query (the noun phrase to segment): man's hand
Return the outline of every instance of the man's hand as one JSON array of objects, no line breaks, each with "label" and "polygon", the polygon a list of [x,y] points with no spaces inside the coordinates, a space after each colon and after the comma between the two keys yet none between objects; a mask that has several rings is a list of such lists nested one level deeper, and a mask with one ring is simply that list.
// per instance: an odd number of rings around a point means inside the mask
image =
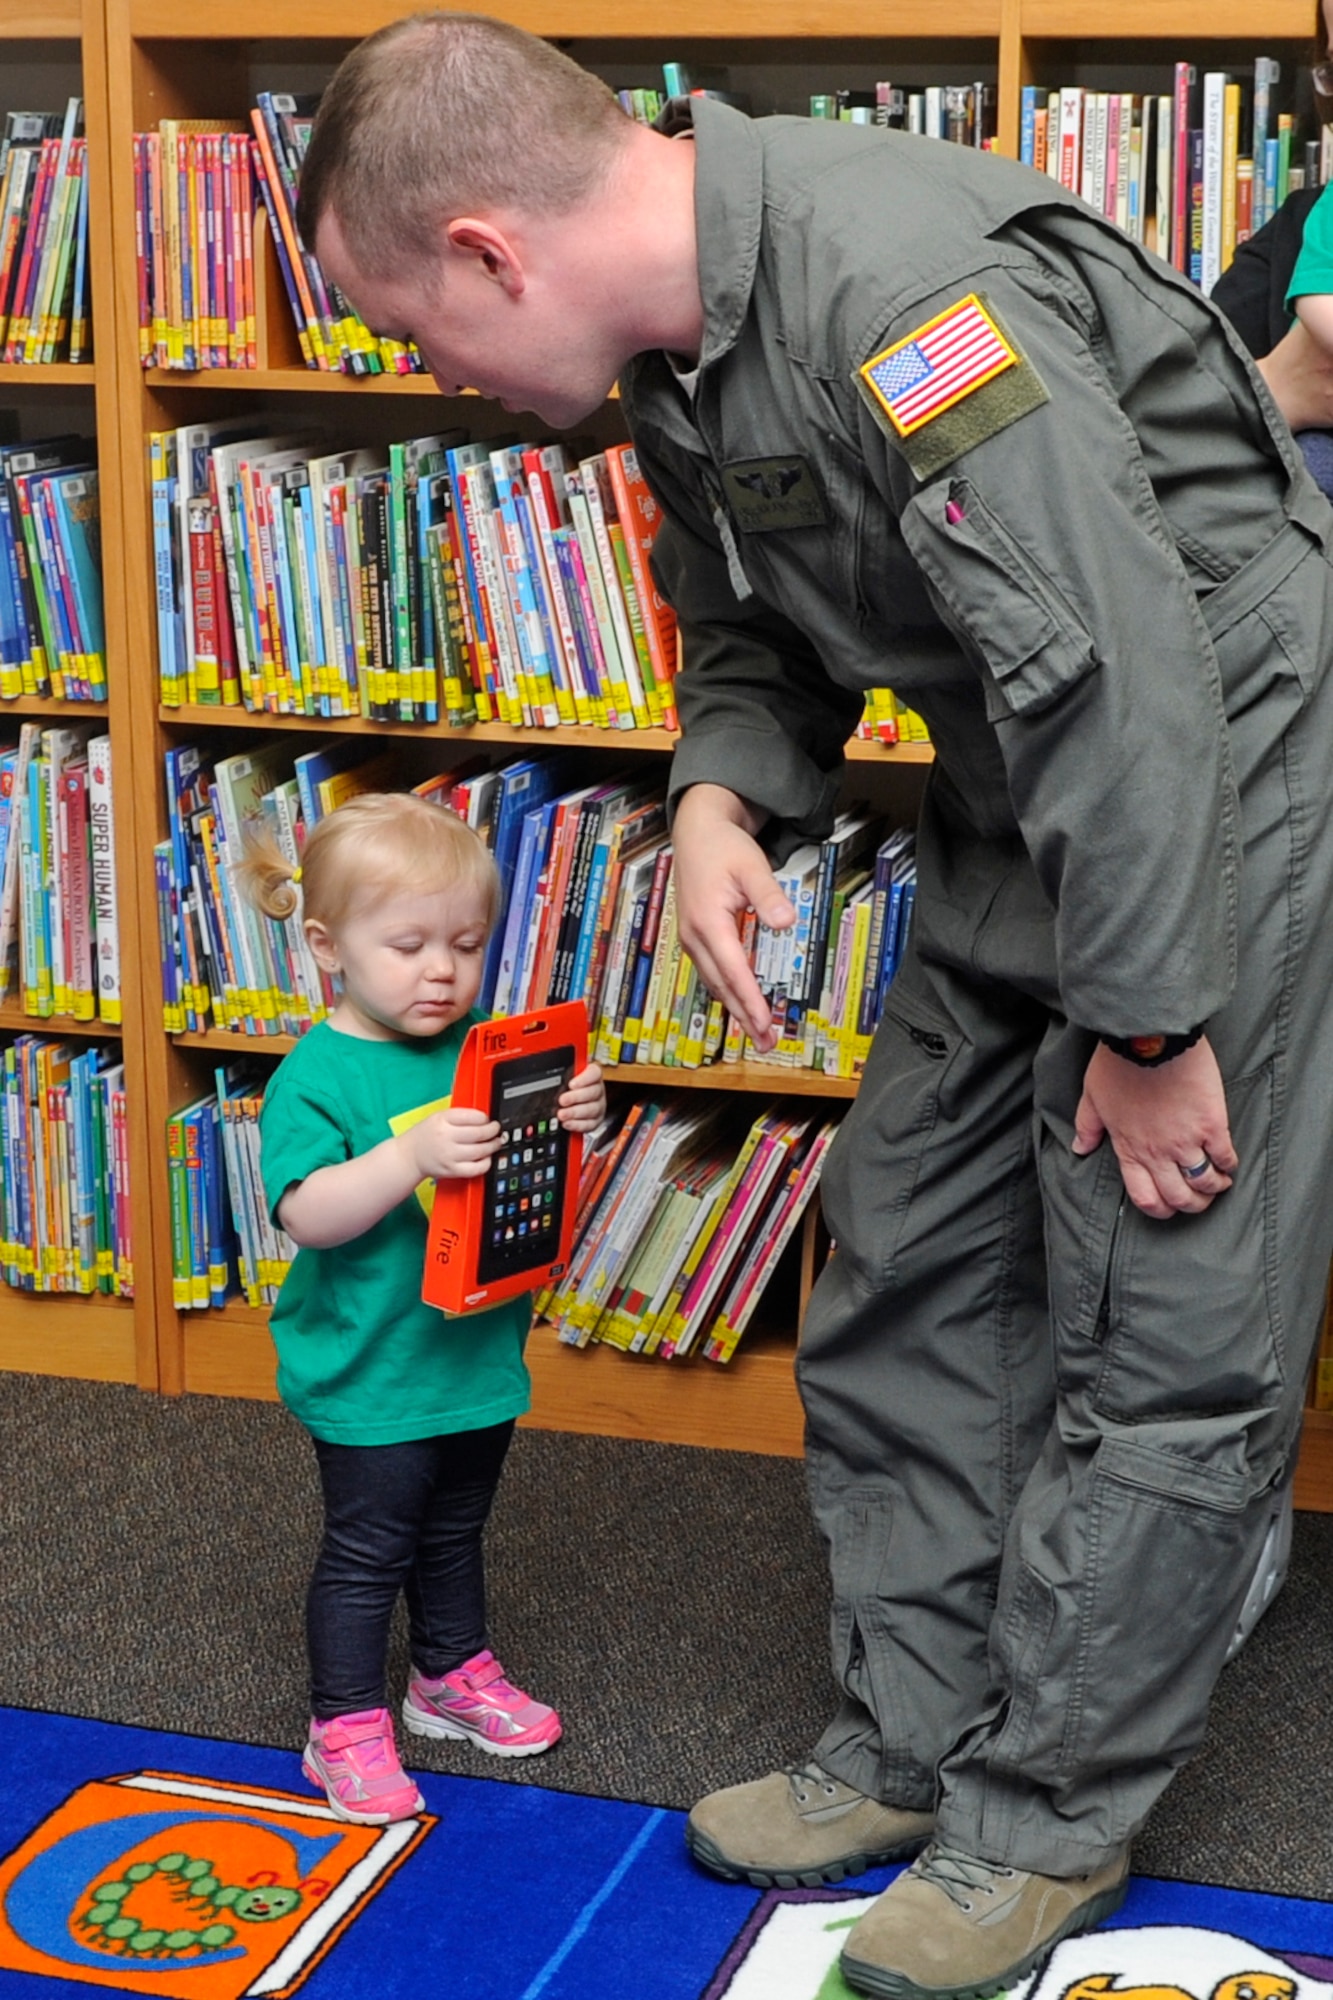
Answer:
[{"label": "man's hand", "polygon": [[[1231,1142],[1224,1089],[1217,1061],[1206,1038],[1157,1069],[1140,1067],[1099,1044],[1089,1064],[1075,1122],[1074,1154],[1087,1155],[1109,1136],[1121,1168],[1126,1192],[1138,1208],[1155,1219],[1166,1219],[1177,1213],[1200,1213],[1228,1188],[1239,1161]],[[1184,1172],[1207,1158],[1208,1171],[1193,1179]]]},{"label": "man's hand", "polygon": [[1277,346],[1256,364],[1285,419],[1293,431],[1310,428],[1333,429],[1333,355],[1317,342],[1306,326],[1298,319]]},{"label": "man's hand", "polygon": [[677,807],[673,827],[678,929],[683,943],[708,988],[740,1019],[759,1053],[767,1053],[776,1043],[777,1031],[740,942],[737,919],[750,907],[770,927],[783,930],[795,922],[795,911],[779,887],[755,836],[763,822],[760,813],[741,797],[718,785],[699,783],[684,792]]}]

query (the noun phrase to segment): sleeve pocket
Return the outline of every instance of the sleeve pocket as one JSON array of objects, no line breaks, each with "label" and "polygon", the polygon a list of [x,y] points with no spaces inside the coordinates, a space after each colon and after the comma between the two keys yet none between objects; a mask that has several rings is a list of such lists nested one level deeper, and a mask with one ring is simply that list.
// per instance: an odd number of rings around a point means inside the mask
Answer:
[{"label": "sleeve pocket", "polygon": [[901,530],[911,552],[954,625],[987,664],[1000,699],[991,703],[993,721],[1007,714],[1032,714],[1047,707],[1098,664],[1092,637],[1080,618],[965,478],[929,484],[913,497],[901,516]]}]

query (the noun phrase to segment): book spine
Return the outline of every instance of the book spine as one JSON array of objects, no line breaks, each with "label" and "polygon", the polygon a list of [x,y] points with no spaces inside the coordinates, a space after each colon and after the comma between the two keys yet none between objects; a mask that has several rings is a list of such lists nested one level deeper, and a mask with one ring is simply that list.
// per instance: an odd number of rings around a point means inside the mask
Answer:
[{"label": "book spine", "polygon": [[1060,93],[1060,132],[1059,179],[1062,185],[1073,192],[1079,192],[1083,145],[1084,91],[1076,86],[1065,86]]},{"label": "book spine", "polygon": [[298,333],[307,363],[324,372],[331,372],[332,363],[326,349],[311,290],[302,250],[288,206],[263,111],[256,106],[250,113],[257,155],[258,175],[275,232],[285,251],[284,276],[289,275],[289,289],[294,299],[298,318]]},{"label": "book spine", "polygon": [[1186,273],[1190,271],[1192,233],[1193,229],[1191,185],[1192,171],[1191,148],[1191,122],[1196,85],[1196,70],[1188,62],[1177,62],[1174,73],[1174,152],[1172,178],[1172,197],[1173,203],[1170,260],[1177,270]]},{"label": "book spine", "polygon": [[1188,273],[1192,282],[1202,286],[1204,278],[1205,234],[1205,136],[1202,127],[1192,129],[1189,135],[1189,169],[1188,176],[1189,198]]},{"label": "book spine", "polygon": [[609,529],[613,514],[610,505],[609,483],[604,489],[605,459],[596,455],[580,464],[579,473],[592,536],[595,556],[601,573],[618,666],[612,689],[622,727],[646,726],[647,715],[636,650]]},{"label": "book spine", "polygon": [[1234,258],[1237,238],[1237,185],[1241,106],[1241,88],[1239,84],[1228,82],[1224,90],[1222,128],[1220,265],[1220,271],[1228,269]]},{"label": "book spine", "polygon": [[89,765],[81,762],[67,766],[62,779],[66,810],[65,845],[66,883],[65,899],[69,926],[67,973],[71,1014],[80,1021],[92,1021],[96,1010],[95,923],[92,907],[89,802]]},{"label": "book spine", "polygon": [[184,1311],[191,1309],[189,1210],[186,1176],[184,1122],[179,1116],[168,1120],[167,1135],[170,1231],[172,1262],[172,1303],[177,1310]]}]

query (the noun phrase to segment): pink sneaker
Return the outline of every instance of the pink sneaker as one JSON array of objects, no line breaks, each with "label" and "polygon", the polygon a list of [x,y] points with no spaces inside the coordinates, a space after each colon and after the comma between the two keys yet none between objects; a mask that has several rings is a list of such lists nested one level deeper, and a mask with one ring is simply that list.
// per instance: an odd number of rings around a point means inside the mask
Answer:
[{"label": "pink sneaker", "polygon": [[498,1660],[486,1649],[446,1675],[430,1680],[414,1672],[403,1704],[403,1719],[410,1732],[428,1737],[466,1739],[492,1754],[509,1757],[534,1755],[549,1749],[560,1737],[563,1729],[556,1710],[535,1701],[508,1681]]},{"label": "pink sneaker", "polygon": [[316,1787],[324,1790],[334,1814],[347,1821],[380,1825],[407,1818],[424,1809],[424,1800],[401,1766],[395,1744],[393,1726],[388,1710],[383,1707],[339,1716],[323,1722],[312,1718],[303,1764],[305,1776]]}]

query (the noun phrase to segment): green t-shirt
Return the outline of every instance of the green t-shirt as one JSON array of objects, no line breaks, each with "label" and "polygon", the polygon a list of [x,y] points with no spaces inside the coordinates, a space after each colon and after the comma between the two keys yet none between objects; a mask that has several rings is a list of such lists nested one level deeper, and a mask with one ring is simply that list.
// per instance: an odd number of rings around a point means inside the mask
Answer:
[{"label": "green t-shirt", "polygon": [[[414,1193],[361,1237],[333,1249],[299,1249],[270,1321],[278,1355],[278,1388],[284,1402],[314,1435],[329,1442],[366,1445],[399,1442],[488,1426],[522,1414],[530,1405],[530,1382],[523,1356],[532,1307],[526,1295],[482,1313],[452,1319],[420,1298],[427,1232],[426,1212]],[[261,1116],[262,1172],[268,1208],[274,1216],[284,1193],[319,1168],[360,1156],[391,1136],[391,1121],[448,1095],[471,1015],[435,1037],[408,1041],[369,1041],[317,1024],[282,1062],[268,1086]]]},{"label": "green t-shirt", "polygon": [[1290,309],[1296,300],[1304,296],[1333,293],[1333,183],[1329,183],[1310,210],[1303,227],[1301,247],[1287,291],[1286,304]]}]

